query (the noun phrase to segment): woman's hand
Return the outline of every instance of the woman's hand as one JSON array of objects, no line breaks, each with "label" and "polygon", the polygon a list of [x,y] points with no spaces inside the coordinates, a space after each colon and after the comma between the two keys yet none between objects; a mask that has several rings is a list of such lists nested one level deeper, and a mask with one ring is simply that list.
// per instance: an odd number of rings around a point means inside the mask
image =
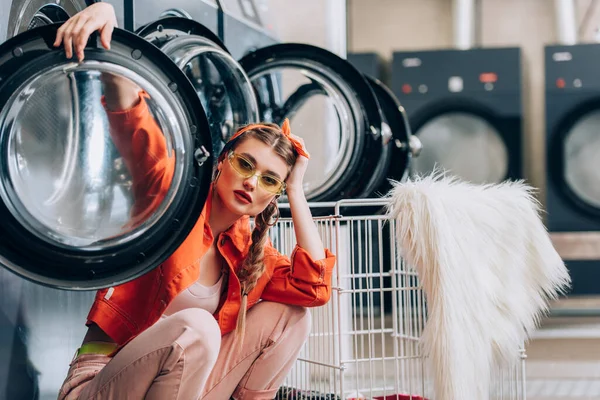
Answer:
[{"label": "woman's hand", "polygon": [[[294,165],[290,174],[286,180],[286,192],[303,191],[303,179],[308,165],[309,159],[303,156],[299,155],[297,158],[295,165]],[[302,144],[302,147],[307,153],[305,144],[303,139],[297,136],[292,134],[291,136],[296,140]]]},{"label": "woman's hand", "polygon": [[99,31],[102,46],[106,49],[110,49],[110,43],[113,31],[117,24],[116,17],[113,6],[107,3],[101,2],[89,6],[66,21],[58,30],[54,46],[57,47],[64,43],[66,57],[71,58],[74,51],[80,63],[84,58],[84,49],[91,34],[95,31]]},{"label": "woman's hand", "polygon": [[111,359],[110,357],[100,354],[84,354],[78,356],[70,365],[68,375],[60,389],[58,397],[58,400],[74,400],[78,399],[80,394],[91,381]]}]

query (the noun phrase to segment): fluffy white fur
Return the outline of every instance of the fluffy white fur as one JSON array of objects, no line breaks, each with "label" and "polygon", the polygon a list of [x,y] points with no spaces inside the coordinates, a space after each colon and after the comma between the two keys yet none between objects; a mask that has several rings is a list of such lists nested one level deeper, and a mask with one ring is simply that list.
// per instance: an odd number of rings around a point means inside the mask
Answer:
[{"label": "fluffy white fur", "polygon": [[549,300],[554,299],[570,285],[570,277],[562,260],[555,250],[540,217],[540,205],[534,197],[531,188],[521,182],[508,182],[492,185],[473,185],[436,172],[428,176],[396,184],[389,194],[390,200],[389,213],[397,222],[397,244],[401,257],[416,268],[427,299],[428,318],[422,337],[423,350],[430,363],[436,400],[481,400],[489,398],[491,382],[498,369],[513,366],[519,359],[519,349],[537,326],[541,316],[547,311]]}]

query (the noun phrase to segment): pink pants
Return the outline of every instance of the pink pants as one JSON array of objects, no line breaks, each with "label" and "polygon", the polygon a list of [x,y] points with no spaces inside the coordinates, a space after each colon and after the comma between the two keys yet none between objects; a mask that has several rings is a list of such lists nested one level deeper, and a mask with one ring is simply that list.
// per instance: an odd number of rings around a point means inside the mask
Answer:
[{"label": "pink pants", "polygon": [[59,395],[59,399],[171,399],[190,400],[194,399],[227,400],[232,396],[236,399],[273,399],[280,385],[296,360],[298,354],[310,331],[310,315],[304,308],[263,301],[251,308],[247,315],[244,345],[240,350],[234,331],[222,337],[214,316],[201,309],[189,309],[178,312],[158,322],[136,337],[112,358],[100,355],[81,355],[71,363],[71,368]]}]

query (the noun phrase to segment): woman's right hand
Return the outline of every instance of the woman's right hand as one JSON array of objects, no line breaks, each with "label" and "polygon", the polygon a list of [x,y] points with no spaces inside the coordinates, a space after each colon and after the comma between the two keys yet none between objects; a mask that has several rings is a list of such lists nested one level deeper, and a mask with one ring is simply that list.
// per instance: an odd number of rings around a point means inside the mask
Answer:
[{"label": "woman's right hand", "polygon": [[85,388],[111,359],[110,357],[100,354],[83,354],[78,356],[71,362],[67,377],[63,383],[59,391],[58,400],[77,400],[80,394]]},{"label": "woman's right hand", "polygon": [[74,52],[80,63],[84,58],[84,49],[91,34],[95,31],[99,31],[102,46],[106,49],[110,49],[110,43],[113,31],[117,24],[116,15],[113,6],[107,3],[101,2],[91,5],[68,19],[58,30],[54,46],[57,47],[64,43],[65,54],[67,58],[71,58]]}]

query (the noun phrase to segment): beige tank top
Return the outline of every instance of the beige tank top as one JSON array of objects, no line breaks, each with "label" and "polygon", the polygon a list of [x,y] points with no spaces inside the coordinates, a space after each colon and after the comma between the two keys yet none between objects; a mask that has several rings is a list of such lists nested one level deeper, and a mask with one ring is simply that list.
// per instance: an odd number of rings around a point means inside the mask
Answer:
[{"label": "beige tank top", "polygon": [[220,278],[213,286],[209,287],[204,286],[198,282],[196,282],[176,296],[170,304],[169,304],[162,317],[167,317],[179,311],[189,308],[201,308],[213,314],[217,311],[219,305],[225,273],[222,273]]}]

